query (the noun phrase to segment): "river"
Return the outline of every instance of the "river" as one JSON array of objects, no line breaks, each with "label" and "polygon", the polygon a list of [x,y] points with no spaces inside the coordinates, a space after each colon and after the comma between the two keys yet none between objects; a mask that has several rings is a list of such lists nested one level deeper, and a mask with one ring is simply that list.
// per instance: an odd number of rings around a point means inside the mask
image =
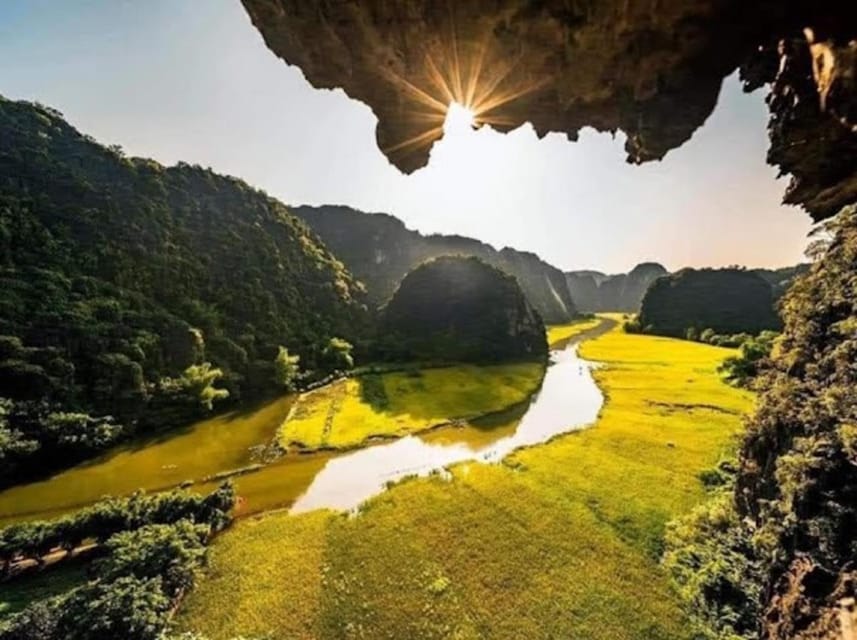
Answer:
[{"label": "river", "polygon": [[[578,343],[607,331],[612,323],[606,321],[553,349],[541,388],[528,401],[513,409],[461,426],[445,427],[352,451],[286,455],[260,469],[234,478],[240,499],[237,511],[239,517],[282,507],[298,512],[321,508],[352,509],[393,482],[408,476],[440,472],[449,465],[469,460],[491,463],[499,461],[515,449],[544,442],[559,434],[588,426],[595,420],[604,400],[591,374],[592,364],[577,356]],[[45,480],[15,487],[0,493],[0,525],[18,520],[51,517],[95,501],[106,494],[121,495],[138,489],[159,490],[174,486],[188,478],[202,479],[223,471],[244,467],[257,461],[261,449],[271,440],[294,400],[287,396],[250,411],[225,414],[164,435],[124,446],[96,460],[65,471]],[[196,482],[194,490],[208,490],[218,484],[215,480]]]}]

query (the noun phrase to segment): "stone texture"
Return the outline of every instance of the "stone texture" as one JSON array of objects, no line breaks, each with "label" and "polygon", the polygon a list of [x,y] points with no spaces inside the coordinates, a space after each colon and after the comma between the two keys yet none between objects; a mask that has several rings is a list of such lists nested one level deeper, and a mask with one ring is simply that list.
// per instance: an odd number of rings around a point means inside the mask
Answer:
[{"label": "stone texture", "polygon": [[785,200],[804,205],[816,219],[826,218],[857,197],[857,133],[857,100],[855,91],[857,3],[840,1],[790,2],[730,0],[472,0],[421,2],[404,0],[242,0],[269,48],[286,62],[300,67],[311,84],[322,89],[340,87],[350,96],[369,105],[378,118],[376,137],[380,148],[397,168],[409,173],[427,164],[432,144],[440,138],[447,104],[455,100],[477,112],[477,122],[506,131],[530,121],[540,136],[555,130],[575,140],[581,127],[626,132],[629,162],[658,159],[687,140],[713,110],[723,78],[741,65],[748,89],[771,83],[771,161],[793,176]]}]

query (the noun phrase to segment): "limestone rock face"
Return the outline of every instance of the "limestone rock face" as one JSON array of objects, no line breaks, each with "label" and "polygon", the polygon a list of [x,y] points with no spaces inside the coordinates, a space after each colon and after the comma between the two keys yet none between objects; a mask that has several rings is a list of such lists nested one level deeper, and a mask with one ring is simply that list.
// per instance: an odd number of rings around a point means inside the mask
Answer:
[{"label": "limestone rock face", "polygon": [[614,311],[635,313],[639,311],[641,302],[648,287],[658,278],[669,274],[661,264],[648,262],[639,264],[628,273],[609,275],[592,271],[574,271],[565,273],[566,280],[573,299],[582,312],[597,312]]},{"label": "limestone rock face", "polygon": [[566,285],[563,273],[534,254],[507,248],[498,251],[489,245],[468,237],[436,234],[425,235],[407,228],[401,220],[388,214],[369,214],[348,207],[327,205],[319,207],[292,207],[291,212],[303,219],[344,264],[366,285],[370,301],[378,305],[389,299],[404,276],[420,264],[434,258],[446,255],[473,256],[516,277],[528,300],[546,323],[556,324],[567,322],[578,314],[575,302]]},{"label": "limestone rock face", "polygon": [[723,78],[740,66],[748,89],[771,83],[771,149],[768,160],[794,176],[785,199],[804,206],[818,219],[828,217],[857,196],[857,89],[857,44],[857,3],[837,1],[651,0],[458,0],[454,2],[416,2],[412,0],[326,0],[242,0],[269,48],[286,62],[300,67],[310,83],[319,88],[341,87],[348,95],[369,105],[378,118],[376,137],[380,148],[396,167],[408,173],[426,165],[432,144],[440,138],[447,105],[456,101],[476,112],[476,121],[505,132],[530,121],[539,135],[562,131],[574,140],[582,127],[626,132],[629,162],[658,159],[687,140],[713,110]]}]

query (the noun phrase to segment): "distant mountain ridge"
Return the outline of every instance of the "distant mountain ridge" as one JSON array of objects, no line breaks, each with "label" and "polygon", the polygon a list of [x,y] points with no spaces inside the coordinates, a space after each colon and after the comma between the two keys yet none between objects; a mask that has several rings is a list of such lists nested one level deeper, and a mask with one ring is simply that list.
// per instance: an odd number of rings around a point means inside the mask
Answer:
[{"label": "distant mountain ridge", "polygon": [[593,270],[583,270],[566,272],[565,277],[571,295],[580,310],[584,312],[601,312],[606,311],[637,312],[647,289],[657,278],[668,275],[668,270],[659,263],[651,262],[637,264],[628,274],[609,275]]},{"label": "distant mountain ridge", "polygon": [[378,306],[388,300],[407,273],[428,260],[447,255],[473,256],[516,277],[530,303],[538,311],[545,323],[559,323],[567,321],[578,314],[578,309],[567,286],[565,274],[533,253],[507,248],[499,250],[478,240],[458,235],[424,235],[417,231],[408,229],[402,221],[392,215],[381,213],[366,213],[349,207],[328,205],[319,207],[303,206],[290,207],[291,212],[304,220],[326,245],[366,287],[370,300]]}]

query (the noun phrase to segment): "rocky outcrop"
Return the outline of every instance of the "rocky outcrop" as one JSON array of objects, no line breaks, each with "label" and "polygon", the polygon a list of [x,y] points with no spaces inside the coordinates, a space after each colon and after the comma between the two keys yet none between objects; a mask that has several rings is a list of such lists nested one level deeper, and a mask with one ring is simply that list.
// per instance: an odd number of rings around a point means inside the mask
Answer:
[{"label": "rocky outcrop", "polygon": [[444,256],[420,265],[405,277],[382,312],[378,348],[384,358],[395,360],[491,362],[545,357],[547,353],[545,329],[540,317],[528,302],[515,278],[473,257]]},{"label": "rocky outcrop", "polygon": [[291,207],[292,212],[304,220],[345,265],[366,285],[370,299],[378,305],[387,301],[404,276],[415,267],[430,259],[445,255],[474,256],[516,277],[529,301],[547,323],[565,323],[578,313],[566,284],[564,274],[532,253],[506,248],[498,251],[489,245],[474,239],[455,235],[425,235],[405,227],[402,221],[388,214],[370,214],[342,206],[305,207]]},{"label": "rocky outcrop", "polygon": [[786,200],[804,205],[816,218],[826,218],[857,197],[855,126],[857,122],[857,43],[857,6],[839,1],[644,0],[639,2],[603,1],[464,0],[457,2],[414,2],[407,0],[333,1],[313,4],[299,0],[242,0],[269,48],[288,63],[299,66],[310,83],[319,88],[342,88],[348,95],[369,105],[378,118],[376,135],[379,147],[396,166],[407,173],[426,165],[432,145],[441,137],[447,105],[455,100],[476,112],[477,121],[505,132],[530,121],[539,135],[560,131],[575,140],[581,127],[626,132],[629,162],[657,159],[686,141],[713,111],[723,78],[740,66],[749,89],[773,82],[770,161],[793,176]]},{"label": "rocky outcrop", "polygon": [[669,273],[658,263],[648,262],[639,264],[627,274],[606,275],[596,271],[572,271],[565,274],[568,287],[572,297],[580,310],[584,312],[597,312],[614,311],[634,313],[638,311],[645,292],[656,279]]},{"label": "rocky outcrop", "polygon": [[668,277],[657,279],[644,294],[638,320],[641,328],[648,333],[680,337],[684,337],[688,329],[694,329],[697,333],[710,328],[717,334],[759,333],[764,330],[780,329],[781,324],[774,307],[774,295],[771,285],[758,274],[742,269],[684,269]]}]

